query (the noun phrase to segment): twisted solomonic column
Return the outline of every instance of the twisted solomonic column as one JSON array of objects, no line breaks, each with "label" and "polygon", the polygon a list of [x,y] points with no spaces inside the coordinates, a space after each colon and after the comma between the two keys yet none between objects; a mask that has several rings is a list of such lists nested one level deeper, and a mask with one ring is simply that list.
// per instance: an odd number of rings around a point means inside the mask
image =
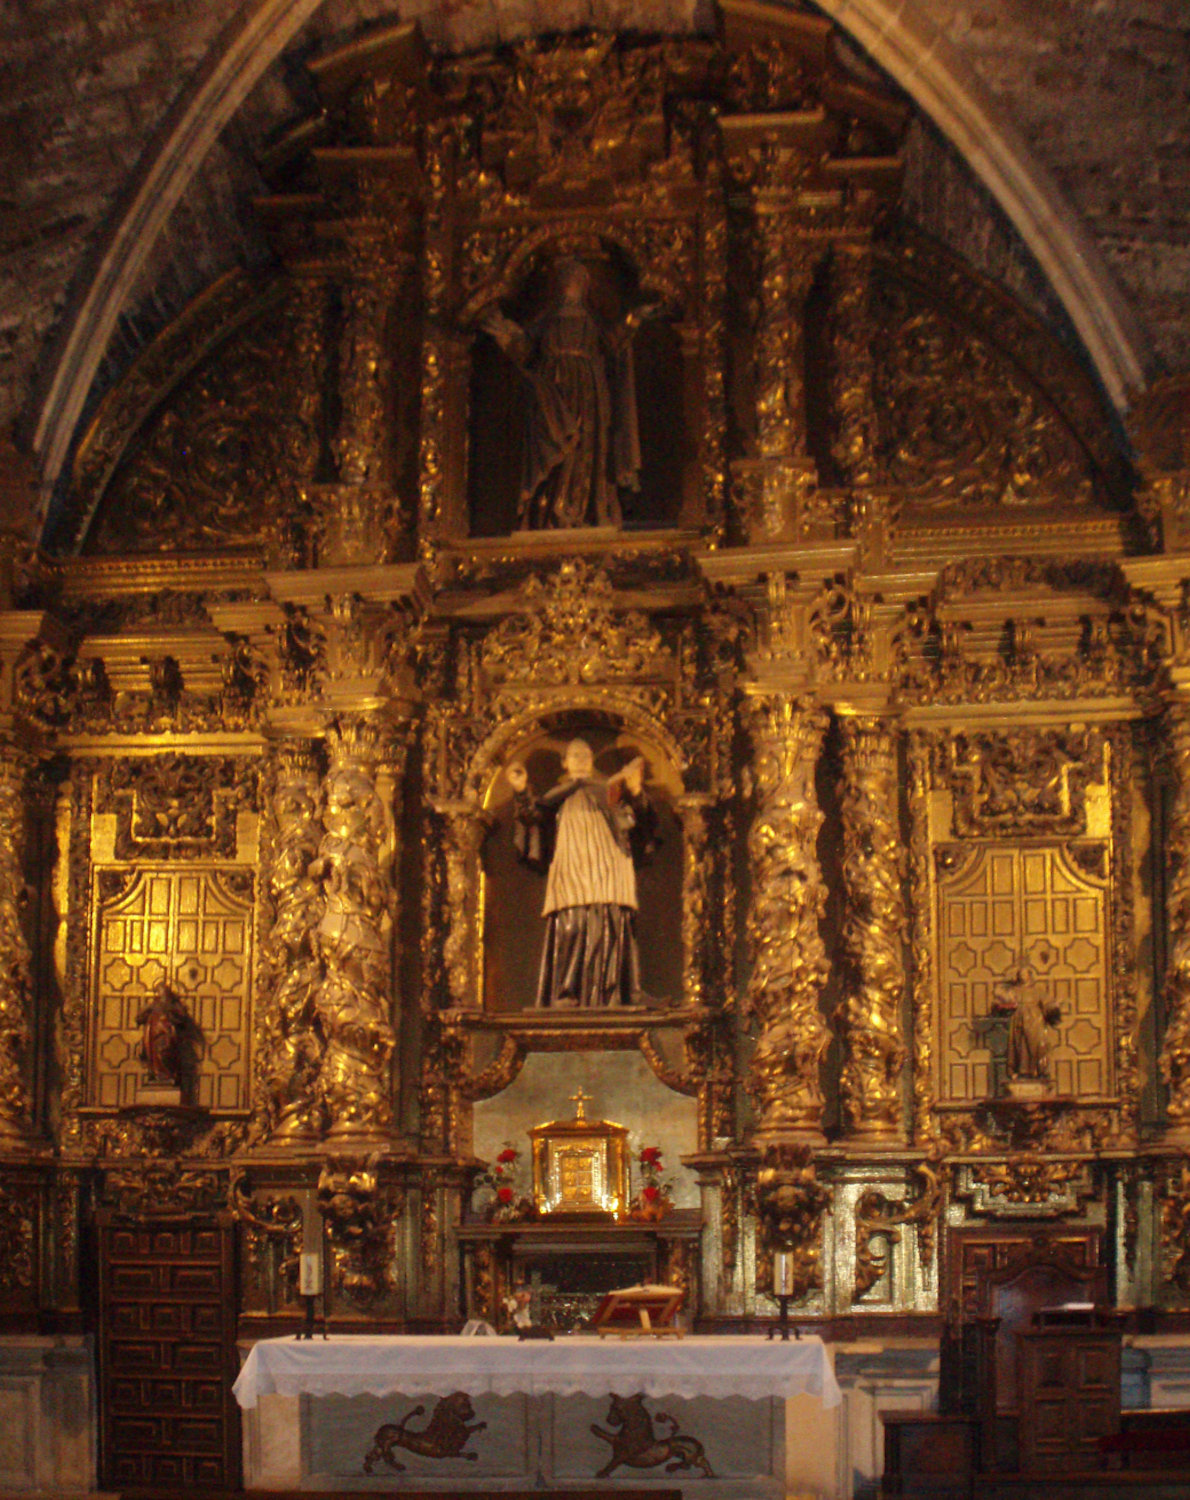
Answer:
[{"label": "twisted solomonic column", "polygon": [[906,978],[903,945],[906,917],[901,877],[898,825],[897,740],[889,722],[876,716],[842,718],[843,786],[842,796],[843,874],[846,897],[843,937],[846,997],[842,1007],[844,1058],[840,1081],[841,1113],[849,1142],[894,1146],[904,1141],[901,1077],[906,1058],[901,1019]]},{"label": "twisted solomonic column", "polygon": [[830,1039],[819,1009],[819,997],[829,969],[819,928],[826,892],[816,853],[816,839],[822,819],[815,792],[815,774],[827,721],[819,707],[778,693],[751,697],[746,712],[754,749],[752,771],[757,806],[748,835],[751,895],[747,924],[751,969],[746,1006],[758,1035],[747,1084],[758,1115],[754,1138],[758,1144],[822,1140],[821,1121],[824,1106],[819,1071]]},{"label": "twisted solomonic column", "polygon": [[370,724],[340,724],[327,735],[329,766],[322,785],[321,836],[310,874],[320,882],[324,906],[315,937],[323,972],[313,1006],[325,1048],[321,1061],[319,1090],[329,1124],[328,1140],[338,1145],[383,1145],[391,1138],[395,1084],[391,1074],[395,1039],[391,1018],[391,956],[393,897],[390,872],[393,820],[377,786],[383,741]]}]

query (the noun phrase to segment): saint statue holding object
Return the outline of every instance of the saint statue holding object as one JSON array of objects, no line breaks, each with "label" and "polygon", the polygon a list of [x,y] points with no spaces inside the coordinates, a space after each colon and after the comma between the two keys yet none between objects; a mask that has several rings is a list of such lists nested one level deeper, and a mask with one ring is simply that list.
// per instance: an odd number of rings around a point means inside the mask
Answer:
[{"label": "saint statue holding object", "polygon": [[515,846],[518,859],[547,878],[543,912],[547,926],[535,1003],[540,1007],[600,1007],[641,1004],[639,960],[635,928],[637,905],[635,864],[647,858],[656,844],[656,813],[643,787],[644,761],[639,756],[609,779],[597,774],[591,746],[577,738],[566,747],[563,778],[542,797],[533,797],[524,766],[514,763],[505,772],[515,794]]}]

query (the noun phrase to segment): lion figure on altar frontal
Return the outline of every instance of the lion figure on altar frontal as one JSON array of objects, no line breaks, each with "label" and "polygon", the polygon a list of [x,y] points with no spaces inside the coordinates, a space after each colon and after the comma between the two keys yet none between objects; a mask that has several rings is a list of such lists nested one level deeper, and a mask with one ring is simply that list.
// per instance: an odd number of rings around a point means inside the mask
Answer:
[{"label": "lion figure on altar frontal", "polygon": [[394,1449],[400,1447],[419,1455],[432,1458],[462,1458],[473,1462],[477,1460],[477,1453],[462,1452],[471,1435],[486,1428],[486,1421],[472,1422],[476,1413],[469,1397],[465,1392],[457,1391],[439,1399],[427,1425],[419,1431],[409,1431],[407,1423],[425,1414],[425,1406],[417,1405],[396,1423],[385,1423],[375,1433],[372,1447],[363,1460],[364,1473],[371,1475],[377,1462],[383,1461],[392,1472],[404,1472],[406,1467],[395,1458]]},{"label": "lion figure on altar frontal", "polygon": [[704,1477],[715,1478],[701,1441],[692,1436],[680,1433],[678,1421],[666,1413],[657,1413],[656,1422],[668,1424],[671,1430],[667,1437],[656,1434],[653,1418],[645,1408],[643,1392],[627,1397],[612,1393],[606,1421],[613,1430],[609,1431],[596,1424],[591,1425],[591,1432],[611,1445],[611,1457],[595,1477],[601,1479],[609,1477],[621,1465],[649,1469],[665,1464],[667,1473],[700,1470]]}]

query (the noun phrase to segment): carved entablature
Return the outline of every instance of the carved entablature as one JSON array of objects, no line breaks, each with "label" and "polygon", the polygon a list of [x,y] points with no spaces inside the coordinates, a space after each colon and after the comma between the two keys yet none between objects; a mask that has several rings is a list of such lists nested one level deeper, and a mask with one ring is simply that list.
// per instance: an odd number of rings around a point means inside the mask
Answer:
[{"label": "carved entablature", "polygon": [[1061,700],[1131,698],[1148,701],[1161,679],[1160,669],[1176,631],[1173,617],[1128,585],[1118,565],[1106,562],[1065,562],[1011,555],[946,564],[929,599],[908,605],[898,661],[898,687],[904,701],[979,705],[1041,698]]}]

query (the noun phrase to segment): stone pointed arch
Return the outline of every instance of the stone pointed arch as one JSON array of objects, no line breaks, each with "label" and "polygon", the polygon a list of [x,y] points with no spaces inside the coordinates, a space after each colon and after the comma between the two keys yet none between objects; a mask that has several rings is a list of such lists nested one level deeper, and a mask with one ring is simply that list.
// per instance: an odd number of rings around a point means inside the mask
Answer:
[{"label": "stone pointed arch", "polygon": [[[1151,358],[1146,338],[1127,306],[1099,252],[1062,193],[969,65],[915,0],[818,0],[821,9],[868,51],[946,135],[1000,205],[1038,261],[1080,335],[1107,393],[1120,411],[1144,383]],[[43,482],[40,525],[65,463],[90,389],[119,316],[170,215],[217,138],[261,77],[321,6],[322,0],[257,0],[219,37],[208,59],[180,99],[152,155],[143,164],[122,212],[113,220],[93,256],[91,279],[79,296],[54,358],[33,436]]]}]

